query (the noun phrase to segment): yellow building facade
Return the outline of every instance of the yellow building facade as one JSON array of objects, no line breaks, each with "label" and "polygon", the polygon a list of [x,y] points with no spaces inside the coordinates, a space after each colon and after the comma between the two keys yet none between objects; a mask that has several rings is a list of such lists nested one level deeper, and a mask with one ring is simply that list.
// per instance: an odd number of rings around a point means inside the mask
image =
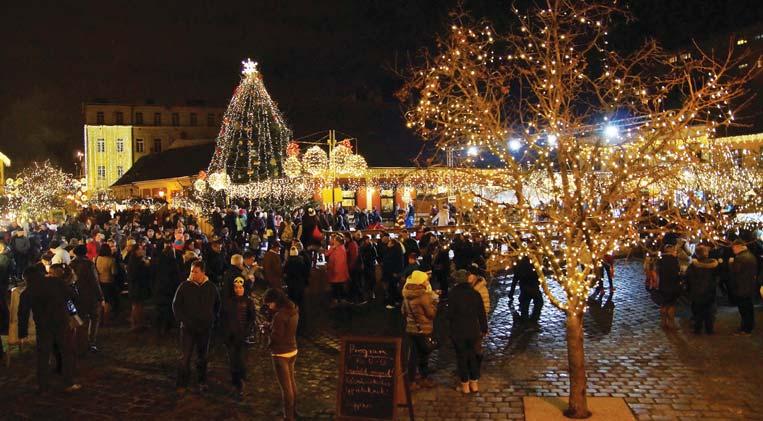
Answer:
[{"label": "yellow building facade", "polygon": [[0,152],[0,191],[1,193],[4,189],[5,183],[5,174],[6,168],[11,166],[11,162],[9,158],[4,154]]},{"label": "yellow building facade", "polygon": [[84,172],[90,189],[97,192],[106,190],[133,166],[135,162],[143,156],[169,149],[195,145],[195,144],[212,142],[219,130],[224,108],[198,105],[189,105],[169,106],[150,104],[119,104],[103,102],[83,104],[84,136]]}]

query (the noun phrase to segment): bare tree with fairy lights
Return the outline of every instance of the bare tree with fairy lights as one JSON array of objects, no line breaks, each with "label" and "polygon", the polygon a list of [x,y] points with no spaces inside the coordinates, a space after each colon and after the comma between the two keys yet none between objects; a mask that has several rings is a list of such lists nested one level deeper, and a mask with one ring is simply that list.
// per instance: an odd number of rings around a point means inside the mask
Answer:
[{"label": "bare tree with fairy lights", "polygon": [[235,90],[224,116],[221,128],[216,140],[216,147],[208,171],[206,182],[195,183],[196,190],[204,190],[207,186],[216,191],[223,191],[231,198],[255,199],[263,206],[279,208],[297,206],[309,196],[309,192],[305,185],[289,179],[284,172],[284,162],[286,158],[286,149],[291,137],[291,131],[287,126],[284,118],[265,88],[261,73],[257,68],[257,63],[250,60],[243,61],[242,80]]},{"label": "bare tree with fairy lights", "polygon": [[[517,20],[512,33],[496,33],[488,23],[476,24],[460,13],[447,36],[440,40],[437,52],[424,55],[425,65],[413,70],[399,96],[409,107],[406,114],[408,126],[441,151],[463,157],[458,171],[472,180],[482,180],[472,218],[482,232],[503,240],[510,252],[497,258],[515,259],[528,256],[541,280],[542,289],[554,306],[565,312],[570,383],[567,416],[580,419],[590,415],[586,397],[586,376],[583,340],[583,318],[590,289],[604,256],[624,246],[643,241],[644,221],[662,221],[652,226],[648,235],[653,237],[668,230],[683,230],[698,236],[714,236],[720,206],[749,187],[748,174],[733,173],[728,150],[714,142],[715,129],[734,119],[728,104],[744,95],[743,87],[750,75],[731,75],[735,64],[730,55],[717,59],[697,50],[690,57],[675,62],[653,41],[627,56],[609,49],[607,29],[613,20],[628,16],[614,2],[602,3],[572,0],[547,0],[525,12],[513,10]],[[700,196],[678,201],[688,190],[701,192]],[[438,165],[436,156],[427,165]]]}]

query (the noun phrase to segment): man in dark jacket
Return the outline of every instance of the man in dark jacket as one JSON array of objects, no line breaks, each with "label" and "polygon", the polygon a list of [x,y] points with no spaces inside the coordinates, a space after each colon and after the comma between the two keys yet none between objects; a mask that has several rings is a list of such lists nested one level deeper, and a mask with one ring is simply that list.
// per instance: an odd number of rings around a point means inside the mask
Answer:
[{"label": "man in dark jacket", "polygon": [[[88,345],[91,352],[97,352],[97,336],[100,320],[100,316],[104,303],[104,298],[97,275],[94,263],[87,256],[87,249],[85,245],[79,245],[74,249],[75,257],[71,263],[71,267],[76,277],[76,286],[78,291],[78,295],[76,303],[79,315],[85,323],[80,331],[82,339],[79,343]],[[80,350],[84,350],[84,346],[79,346]]]},{"label": "man in dark jacket", "polygon": [[487,318],[481,296],[468,282],[468,272],[464,270],[459,270],[453,273],[452,279],[454,286],[450,289],[448,307],[448,318],[450,329],[450,334],[454,344],[457,358],[457,366],[463,394],[478,391],[477,382],[480,377],[480,360],[477,355],[481,345],[481,338],[487,334],[488,330]]},{"label": "man in dark jacket", "polygon": [[208,349],[213,327],[218,316],[220,305],[220,297],[216,288],[204,273],[204,263],[196,260],[192,265],[190,277],[178,287],[173,303],[173,309],[175,317],[180,323],[181,329],[181,349],[182,355],[178,369],[177,388],[178,394],[184,394],[188,385],[190,372],[190,362],[192,354],[195,349],[197,356],[197,367],[199,390],[203,394],[207,389],[206,378]]},{"label": "man in dark jacket", "polygon": [[[47,275],[37,267],[31,267],[24,271],[24,278],[27,282],[27,292],[25,296],[28,300],[34,318],[36,329],[37,374],[39,391],[44,393],[48,390],[50,369],[49,360],[55,346],[60,353],[61,371],[67,391],[76,391],[82,387],[74,382],[74,332],[70,323],[70,315],[68,311],[68,304],[73,306],[74,298],[72,290],[60,276]],[[62,273],[61,265],[51,265],[51,274]],[[27,308],[26,304],[21,306]]]},{"label": "man in dark jacket", "polygon": [[290,300],[298,307],[300,322],[297,329],[298,333],[304,333],[304,323],[305,325],[304,292],[307,287],[309,278],[309,266],[305,264],[303,256],[300,255],[297,247],[293,246],[289,251],[289,255],[286,261],[284,269],[284,277],[287,288],[287,293]]},{"label": "man in dark jacket", "polygon": [[253,301],[244,293],[245,279],[240,276],[233,281],[231,296],[224,299],[221,317],[225,344],[228,351],[232,383],[235,388],[239,398],[243,398],[246,376],[246,347],[245,340],[255,319],[256,312]]},{"label": "man in dark jacket", "polygon": [[225,271],[226,263],[225,253],[223,249],[221,240],[216,240],[211,243],[208,249],[204,251],[203,258],[206,263],[206,274],[210,280],[216,285],[221,286],[222,282],[222,278]]},{"label": "man in dark jacket", "polygon": [[[7,332],[10,318],[7,299],[11,273],[13,266],[13,262],[6,250],[5,244],[0,241],[0,334],[5,335]],[[0,356],[4,355],[1,343],[0,345]]]},{"label": "man in dark jacket", "polygon": [[712,334],[714,330],[715,302],[715,297],[717,285],[716,278],[716,274],[719,264],[717,260],[709,258],[709,247],[701,245],[696,248],[695,254],[697,258],[692,260],[685,274],[691,305],[693,316],[695,334],[700,334],[704,325],[707,334]]},{"label": "man in dark jacket", "polygon": [[382,259],[383,279],[387,284],[386,309],[392,309],[399,305],[402,299],[399,288],[400,277],[404,268],[404,262],[403,249],[400,243],[396,240],[390,238],[384,247],[385,247]]},{"label": "man in dark jacket", "polygon": [[757,289],[756,277],[757,275],[757,261],[755,256],[748,250],[746,245],[743,240],[735,240],[732,246],[732,250],[734,257],[730,259],[729,263],[730,273],[729,294],[733,301],[737,305],[741,318],[741,326],[738,334],[743,335],[750,335],[754,327],[754,318],[753,299]]},{"label": "man in dark jacket", "polygon": [[156,313],[155,318],[157,333],[160,337],[164,335],[174,326],[175,322],[172,310],[172,302],[177,288],[181,281],[180,266],[175,250],[171,243],[165,243],[162,250],[158,255],[153,268],[153,296],[156,306]]},{"label": "man in dark jacket", "polygon": [[[514,274],[510,288],[509,297],[509,303],[513,302],[513,298],[515,289],[518,283],[520,288],[519,303],[520,314],[523,322],[528,322],[537,327],[543,305],[543,295],[540,286],[539,278],[528,256],[523,256],[518,262],[514,269]],[[528,316],[531,301],[533,305],[533,313]]]}]

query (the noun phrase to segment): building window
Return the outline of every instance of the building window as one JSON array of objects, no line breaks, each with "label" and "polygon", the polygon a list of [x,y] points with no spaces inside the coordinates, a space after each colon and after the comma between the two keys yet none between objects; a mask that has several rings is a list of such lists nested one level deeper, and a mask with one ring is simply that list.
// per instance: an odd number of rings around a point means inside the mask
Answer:
[{"label": "building window", "polygon": [[142,139],[136,139],[135,147],[135,151],[138,153],[143,153],[144,151],[144,140]]},{"label": "building window", "polygon": [[381,212],[384,214],[389,214],[393,213],[395,204],[394,197],[394,189],[381,189],[380,194],[380,202]]},{"label": "building window", "polygon": [[161,139],[154,139],[153,153],[154,152],[161,152],[162,150],[162,146]]},{"label": "building window", "polygon": [[123,177],[121,176],[125,173],[124,172],[123,166],[118,166],[116,167],[117,171],[117,177]]},{"label": "building window", "polygon": [[106,178],[106,171],[105,166],[99,166],[97,167],[97,171],[98,179],[102,180]]},{"label": "building window", "polygon": [[686,60],[688,60],[692,58],[692,57],[691,53],[685,53],[681,55],[681,59]]},{"label": "building window", "polygon": [[210,126],[210,127],[215,125],[215,118],[214,113],[208,113],[207,118],[207,125]]},{"label": "building window", "polygon": [[105,152],[105,140],[103,139],[97,139],[96,146],[96,150],[98,153],[102,153]]},{"label": "building window", "polygon": [[737,45],[742,45],[747,44],[748,41],[747,40],[742,38],[743,39],[738,39],[736,42]]},{"label": "building window", "polygon": [[356,192],[354,191],[346,190],[342,190],[342,206],[345,208],[354,208],[356,205]]},{"label": "building window", "polygon": [[118,111],[116,112],[114,112],[114,120],[116,125],[120,125],[124,124],[123,117],[123,113]]},{"label": "building window", "polygon": [[117,139],[116,142],[116,151],[119,153],[124,152],[124,143],[123,139]]},{"label": "building window", "polygon": [[677,62],[678,58],[677,56],[671,56],[668,60],[668,62],[672,64],[673,63]]},{"label": "building window", "polygon": [[105,124],[104,117],[104,112],[100,111],[96,113],[96,124],[101,125]]},{"label": "building window", "polygon": [[748,67],[748,63],[743,63],[738,65],[738,69],[740,69],[740,70]]},{"label": "building window", "polygon": [[197,114],[195,113],[190,113],[190,126],[196,126],[197,124]]},{"label": "building window", "polygon": [[172,118],[172,126],[178,126],[180,125],[179,120],[179,113],[172,113],[171,120]]},{"label": "building window", "polygon": [[157,126],[161,126],[162,122],[161,115],[161,113],[157,112],[155,113],[154,114],[154,125]]},{"label": "building window", "polygon": [[732,150],[732,159],[736,166],[742,166],[744,162],[744,151],[741,149],[736,149]]},{"label": "building window", "polygon": [[138,125],[143,125],[143,113],[141,112],[136,112],[135,115],[135,124]]}]

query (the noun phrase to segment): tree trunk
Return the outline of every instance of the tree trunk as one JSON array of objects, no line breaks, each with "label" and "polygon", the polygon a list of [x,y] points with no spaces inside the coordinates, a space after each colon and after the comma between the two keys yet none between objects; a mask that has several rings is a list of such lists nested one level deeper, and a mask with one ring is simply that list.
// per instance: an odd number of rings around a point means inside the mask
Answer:
[{"label": "tree trunk", "polygon": [[573,314],[567,313],[566,326],[569,371],[570,383],[569,404],[568,409],[563,413],[566,417],[579,419],[591,417],[591,412],[588,410],[586,393],[587,389],[587,379],[585,365],[585,358],[583,342],[583,314]]}]

